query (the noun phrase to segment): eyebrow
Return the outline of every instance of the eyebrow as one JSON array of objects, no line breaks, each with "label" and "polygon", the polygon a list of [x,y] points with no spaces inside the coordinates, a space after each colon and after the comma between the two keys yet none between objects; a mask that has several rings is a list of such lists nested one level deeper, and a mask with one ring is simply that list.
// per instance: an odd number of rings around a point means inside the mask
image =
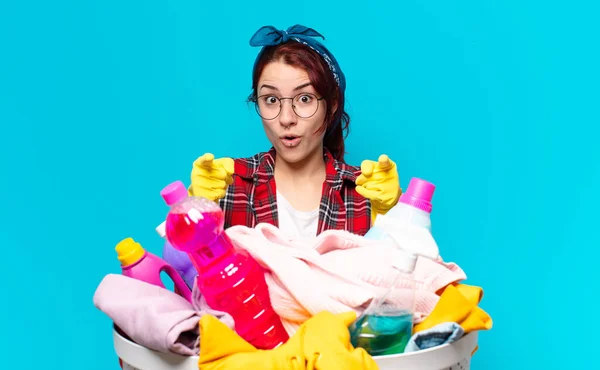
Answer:
[{"label": "eyebrow", "polygon": [[[313,85],[312,84],[311,82],[307,82],[294,88],[293,91],[297,91],[309,86]],[[262,84],[264,85],[261,85],[261,89],[263,88],[267,88],[275,91],[279,91],[279,89],[278,88],[271,85],[266,84]]]}]

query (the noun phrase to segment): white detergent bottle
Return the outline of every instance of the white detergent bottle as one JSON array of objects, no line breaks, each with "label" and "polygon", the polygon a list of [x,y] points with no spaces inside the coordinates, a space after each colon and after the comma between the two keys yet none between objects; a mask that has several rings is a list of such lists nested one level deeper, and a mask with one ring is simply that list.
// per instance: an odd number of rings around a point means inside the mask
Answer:
[{"label": "white detergent bottle", "polygon": [[431,223],[432,199],[435,187],[432,183],[418,178],[412,178],[406,192],[402,194],[397,204],[384,215],[378,215],[372,228],[363,236],[368,239],[380,240],[391,239],[402,249],[410,253],[432,259],[437,259],[439,255],[439,250],[431,234]]}]

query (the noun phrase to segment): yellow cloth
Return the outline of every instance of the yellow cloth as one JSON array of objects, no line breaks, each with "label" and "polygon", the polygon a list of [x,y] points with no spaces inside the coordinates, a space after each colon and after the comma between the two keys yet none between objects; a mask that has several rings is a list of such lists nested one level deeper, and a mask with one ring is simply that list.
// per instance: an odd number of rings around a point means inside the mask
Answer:
[{"label": "yellow cloth", "polygon": [[298,370],[303,369],[318,370],[374,370],[379,369],[373,358],[362,348],[354,349],[350,343],[350,338],[348,327],[356,318],[355,312],[350,312],[336,315],[324,311],[314,316],[301,325],[297,332],[284,345],[272,350],[259,350],[248,343],[231,330],[227,326],[211,315],[204,315],[200,320],[200,341],[199,370],[245,370],[250,369],[273,370]]},{"label": "yellow cloth", "polygon": [[481,300],[483,296],[483,290],[479,287],[462,284],[451,284],[446,287],[441,295],[440,299],[429,316],[422,322],[414,326],[413,333],[419,332],[445,322],[454,322],[459,324],[463,329],[467,333],[478,330],[489,330],[492,326],[492,319],[485,311],[478,307],[478,304]]},{"label": "yellow cloth", "polygon": [[364,160],[361,164],[361,173],[356,180],[356,191],[364,197],[371,200],[372,210],[371,214],[372,218],[372,222],[374,222],[377,214],[385,214],[391,208],[396,205],[402,192],[400,187],[399,178],[396,165],[387,155],[383,154],[379,158],[377,162],[369,160]]},{"label": "yellow cloth", "polygon": [[214,155],[210,153],[206,153],[194,161],[191,176],[191,184],[187,191],[189,195],[204,197],[213,201],[217,201],[225,196],[227,187],[233,183],[234,161],[232,158],[224,158],[214,159]]}]

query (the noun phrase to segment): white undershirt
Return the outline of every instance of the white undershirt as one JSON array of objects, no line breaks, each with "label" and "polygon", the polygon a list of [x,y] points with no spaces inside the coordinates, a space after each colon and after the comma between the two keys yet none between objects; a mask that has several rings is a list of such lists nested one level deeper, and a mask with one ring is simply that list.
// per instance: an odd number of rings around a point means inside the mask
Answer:
[{"label": "white undershirt", "polygon": [[277,191],[277,201],[278,215],[279,229],[291,238],[305,240],[315,238],[317,232],[319,209],[317,209],[310,211],[298,211],[287,201],[279,191]]}]

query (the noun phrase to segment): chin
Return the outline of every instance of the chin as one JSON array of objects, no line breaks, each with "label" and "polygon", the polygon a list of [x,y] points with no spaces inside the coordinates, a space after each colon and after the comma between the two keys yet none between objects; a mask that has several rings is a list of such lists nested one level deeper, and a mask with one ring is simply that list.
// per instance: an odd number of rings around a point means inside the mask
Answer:
[{"label": "chin", "polygon": [[278,150],[277,153],[285,162],[290,163],[297,163],[301,162],[307,158],[307,153],[303,152],[305,151],[286,150],[286,148],[282,148],[282,150]]},{"label": "chin", "polygon": [[299,163],[306,159],[307,156],[302,154],[296,154],[296,153],[289,155],[291,154],[288,154],[282,153],[282,160],[283,158],[285,162],[292,163]]}]

